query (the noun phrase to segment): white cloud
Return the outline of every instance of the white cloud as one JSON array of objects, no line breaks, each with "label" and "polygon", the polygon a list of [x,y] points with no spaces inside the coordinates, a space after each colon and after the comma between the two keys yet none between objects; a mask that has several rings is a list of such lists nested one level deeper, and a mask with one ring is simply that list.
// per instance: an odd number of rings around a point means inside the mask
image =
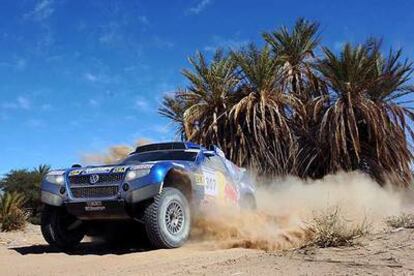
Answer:
[{"label": "white cloud", "polygon": [[153,130],[158,133],[161,134],[165,135],[173,132],[169,126],[167,125],[162,126],[158,125],[154,127]]},{"label": "white cloud", "polygon": [[[107,22],[100,26],[100,31],[99,42],[108,46],[119,46],[124,44],[126,39],[127,39],[128,33],[127,27],[132,23],[130,19],[125,17],[117,16],[119,17],[114,17],[108,20]],[[140,18],[144,21],[145,19]]]},{"label": "white cloud", "polygon": [[154,43],[155,47],[162,49],[170,49],[170,48],[174,47],[175,44],[172,42],[168,40],[160,38],[159,36],[154,36]]},{"label": "white cloud", "polygon": [[188,9],[188,13],[194,14],[198,14],[204,10],[207,6],[208,5],[213,1],[209,0],[202,0],[196,5],[195,6]]},{"label": "white cloud", "polygon": [[0,113],[0,121],[5,121],[9,119],[9,116],[5,113]]},{"label": "white cloud", "polygon": [[127,73],[139,71],[147,71],[152,68],[148,65],[143,63],[141,63],[137,64],[129,65],[123,68],[123,71]]},{"label": "white cloud", "polygon": [[29,119],[26,123],[29,127],[36,128],[41,128],[46,126],[46,124],[43,120],[37,119]]},{"label": "white cloud", "polygon": [[23,96],[19,96],[17,99],[18,106],[23,109],[26,109],[27,110],[31,108],[31,102],[28,98]]},{"label": "white cloud", "polygon": [[90,105],[94,107],[98,107],[100,104],[98,101],[94,99],[90,99],[89,102]]},{"label": "white cloud", "polygon": [[111,72],[107,70],[101,68],[101,69],[97,70],[101,72],[88,72],[84,73],[81,77],[88,82],[98,85],[115,83],[119,81],[119,77],[118,75],[110,74]]},{"label": "white cloud", "polygon": [[10,68],[16,71],[24,71],[27,67],[27,61],[25,58],[21,57],[17,57],[13,58],[13,61],[7,62],[0,62],[0,67],[5,67]]},{"label": "white cloud", "polygon": [[102,27],[103,31],[100,37],[99,36],[99,41],[100,43],[110,45],[115,43],[118,41],[122,41],[123,39],[121,28],[119,24],[120,23],[112,22]]},{"label": "white cloud", "polygon": [[48,19],[54,14],[56,5],[55,0],[36,0],[34,8],[29,11],[23,15],[23,19],[33,21],[38,23],[40,30],[34,34],[36,38],[34,45],[32,45],[35,51],[39,55],[47,55],[50,49],[55,43],[55,35],[53,29],[53,27]]},{"label": "white cloud", "polygon": [[11,102],[3,103],[2,106],[5,109],[17,109],[28,110],[30,109],[32,105],[30,99],[26,97],[22,96],[19,96],[16,100]]},{"label": "white cloud", "polygon": [[95,75],[89,72],[88,72],[84,74],[84,78],[89,81],[92,82],[96,82],[98,79],[99,78]]},{"label": "white cloud", "polygon": [[55,44],[55,37],[53,29],[47,24],[43,24],[42,27],[43,31],[40,34],[37,43],[37,50],[42,53],[43,52],[47,52],[46,50]]},{"label": "white cloud", "polygon": [[150,105],[149,106],[149,102],[146,99],[142,98],[137,98],[135,101],[134,105],[136,109],[143,110],[148,110]]},{"label": "white cloud", "polygon": [[41,108],[43,111],[48,111],[53,109],[53,106],[51,104],[45,103],[47,104],[43,104],[42,103]]},{"label": "white cloud", "polygon": [[149,21],[147,17],[143,15],[139,16],[138,17],[138,21],[144,25],[149,25]]},{"label": "white cloud", "polygon": [[15,69],[19,71],[24,71],[22,70],[26,69],[27,65],[27,61],[23,58],[18,58],[16,61],[15,65]]},{"label": "white cloud", "polygon": [[338,51],[341,50],[342,50],[343,46],[344,48],[345,42],[346,41],[335,41],[334,44],[334,49]]},{"label": "white cloud", "polygon": [[128,115],[123,118],[126,120],[131,121],[136,119],[136,116]]},{"label": "white cloud", "polygon": [[248,40],[245,40],[237,38],[225,38],[218,36],[214,36],[211,43],[208,45],[204,47],[204,50],[209,52],[213,52],[217,50],[219,48],[223,48],[228,49],[228,48],[236,50],[242,47],[247,45],[249,42]]},{"label": "white cloud", "polygon": [[33,10],[29,11],[28,13],[24,14],[24,18],[27,19],[31,19],[35,21],[42,21],[50,17],[54,12],[54,0],[39,0],[36,4]]},{"label": "white cloud", "polygon": [[[49,103],[44,103],[34,104],[30,97],[24,96],[18,96],[15,100],[7,102],[1,103],[0,107],[4,109],[23,110],[33,110],[50,111],[54,109],[54,107]],[[31,93],[32,97],[39,94],[33,93]]]}]

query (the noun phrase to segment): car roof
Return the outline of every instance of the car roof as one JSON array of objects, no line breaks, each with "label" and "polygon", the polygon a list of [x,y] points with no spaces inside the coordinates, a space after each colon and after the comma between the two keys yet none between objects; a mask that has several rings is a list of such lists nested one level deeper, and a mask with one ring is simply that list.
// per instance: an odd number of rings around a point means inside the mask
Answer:
[{"label": "car roof", "polygon": [[131,154],[138,153],[140,153],[153,151],[170,150],[175,150],[196,149],[206,149],[202,146],[191,142],[164,142],[162,143],[156,143],[140,146],[137,147],[135,151]]}]

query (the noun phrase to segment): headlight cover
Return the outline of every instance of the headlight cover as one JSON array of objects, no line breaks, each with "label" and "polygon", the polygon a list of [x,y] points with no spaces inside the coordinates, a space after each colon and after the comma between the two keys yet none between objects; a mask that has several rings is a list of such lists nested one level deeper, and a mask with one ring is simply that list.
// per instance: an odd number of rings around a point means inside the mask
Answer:
[{"label": "headlight cover", "polygon": [[64,176],[65,171],[52,171],[48,173],[45,178],[48,182],[58,185],[60,185],[64,184],[65,179]]},{"label": "headlight cover", "polygon": [[127,181],[135,180],[135,179],[148,175],[152,167],[152,165],[138,165],[130,168],[130,169],[127,173],[125,179]]}]

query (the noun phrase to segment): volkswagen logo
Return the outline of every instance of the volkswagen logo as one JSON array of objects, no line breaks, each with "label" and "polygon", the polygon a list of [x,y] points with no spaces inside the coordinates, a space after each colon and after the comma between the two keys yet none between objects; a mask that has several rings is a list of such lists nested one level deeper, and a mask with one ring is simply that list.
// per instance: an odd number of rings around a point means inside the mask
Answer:
[{"label": "volkswagen logo", "polygon": [[99,175],[98,175],[94,174],[96,175],[91,175],[89,179],[90,184],[96,184],[99,180]]}]

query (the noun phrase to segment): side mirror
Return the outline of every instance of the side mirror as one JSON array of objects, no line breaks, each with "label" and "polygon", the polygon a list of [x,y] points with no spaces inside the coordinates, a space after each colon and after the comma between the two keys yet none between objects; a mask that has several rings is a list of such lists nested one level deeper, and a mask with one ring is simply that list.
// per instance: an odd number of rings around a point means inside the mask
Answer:
[{"label": "side mirror", "polygon": [[70,167],[75,168],[80,168],[83,167],[79,164],[74,164]]},{"label": "side mirror", "polygon": [[216,155],[214,151],[204,151],[204,155],[207,157],[211,157]]},{"label": "side mirror", "polygon": [[212,151],[217,155],[221,157],[225,158],[225,155],[223,151],[218,147],[214,145],[210,145],[208,148],[209,151]]}]

